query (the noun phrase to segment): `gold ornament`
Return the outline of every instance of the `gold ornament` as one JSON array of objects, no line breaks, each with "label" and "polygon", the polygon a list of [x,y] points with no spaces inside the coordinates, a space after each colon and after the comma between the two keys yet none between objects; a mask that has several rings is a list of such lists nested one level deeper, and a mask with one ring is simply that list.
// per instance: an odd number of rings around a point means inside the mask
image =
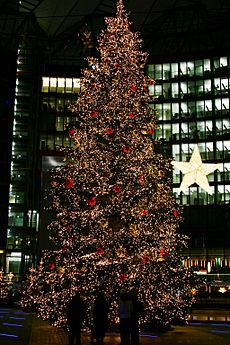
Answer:
[{"label": "gold ornament", "polygon": [[121,247],[117,250],[117,256],[121,258],[126,256],[126,249]]},{"label": "gold ornament", "polygon": [[130,226],[130,230],[131,234],[135,237],[138,237],[140,233],[140,232],[136,224],[131,224]]},{"label": "gold ornament", "polygon": [[147,126],[143,126],[141,129],[141,133],[144,135],[146,135],[148,132]]},{"label": "gold ornament", "polygon": [[76,140],[74,143],[74,147],[76,148],[80,146],[80,142]]},{"label": "gold ornament", "polygon": [[104,218],[102,218],[100,222],[101,229],[102,228],[104,229],[108,227],[108,220]]},{"label": "gold ornament", "polygon": [[85,169],[88,168],[88,163],[86,162],[81,162],[80,164],[81,168]]},{"label": "gold ornament", "polygon": [[163,257],[160,257],[156,259],[158,260],[156,261],[161,262],[167,260]]},{"label": "gold ornament", "polygon": [[57,187],[58,185],[58,183],[54,181],[52,181],[51,184],[52,187]]},{"label": "gold ornament", "polygon": [[191,292],[193,296],[197,294],[197,290],[194,288],[192,288]]},{"label": "gold ornament", "polygon": [[134,130],[132,133],[132,135],[136,138],[140,137],[139,136],[139,132],[138,134],[137,130]]},{"label": "gold ornament", "polygon": [[60,275],[64,274],[65,270],[65,268],[64,267],[60,267],[59,269],[59,273]]},{"label": "gold ornament", "polygon": [[164,171],[160,170],[158,172],[158,176],[163,177],[165,175]]}]

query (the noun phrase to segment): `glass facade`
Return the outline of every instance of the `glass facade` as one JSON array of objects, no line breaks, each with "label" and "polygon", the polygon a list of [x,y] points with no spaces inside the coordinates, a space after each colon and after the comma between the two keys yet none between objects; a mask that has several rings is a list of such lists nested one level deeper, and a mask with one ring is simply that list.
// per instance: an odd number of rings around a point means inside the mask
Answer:
[{"label": "glass facade", "polygon": [[28,270],[32,262],[35,262],[38,251],[38,243],[40,223],[40,206],[41,180],[39,152],[49,152],[54,150],[61,145],[70,145],[69,138],[64,132],[64,127],[66,123],[71,121],[70,113],[67,107],[76,100],[76,96],[80,89],[80,78],[46,77],[41,77],[37,71],[38,65],[34,60],[34,55],[32,50],[21,46],[18,51],[13,122],[13,135],[11,155],[11,174],[9,192],[8,223],[5,262],[6,273],[13,272],[15,278]]},{"label": "glass facade", "polygon": [[179,170],[173,168],[173,191],[178,202],[183,205],[194,205],[227,204],[230,202],[230,120],[229,112],[230,74],[230,56],[224,56],[207,59],[192,60],[175,62],[150,64],[147,67],[147,73],[156,83],[149,88],[150,94],[155,98],[150,106],[156,110],[158,117],[158,127],[155,132],[155,139],[168,142],[171,148],[171,155],[175,161],[189,161],[195,144],[198,144],[201,157],[203,162],[210,163],[221,163],[221,169],[216,171],[208,176],[209,184],[214,194],[209,194],[196,185],[190,186],[186,192],[179,193],[179,187],[183,176]]},{"label": "glass facade", "polygon": [[67,145],[67,146],[71,145],[70,140],[68,135],[64,135],[64,129],[66,124],[72,121],[71,113],[68,109],[69,107],[76,99],[77,94],[80,92],[80,78],[48,77],[42,77],[42,83],[41,92],[42,104],[40,122],[40,150],[55,150],[58,146]]}]

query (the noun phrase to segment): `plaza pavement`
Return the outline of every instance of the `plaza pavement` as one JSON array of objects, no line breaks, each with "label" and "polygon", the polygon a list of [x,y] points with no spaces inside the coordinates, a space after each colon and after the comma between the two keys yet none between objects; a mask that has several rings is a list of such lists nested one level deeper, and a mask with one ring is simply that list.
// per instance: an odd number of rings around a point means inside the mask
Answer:
[{"label": "plaza pavement", "polygon": [[[229,310],[223,311],[208,311],[206,314],[202,311],[193,312],[193,316],[191,322],[183,326],[174,326],[171,331],[160,333],[161,332],[142,333],[140,339],[140,345],[215,345],[230,345],[230,321],[228,322],[230,315]],[[68,338],[66,333],[60,329],[51,326],[46,322],[41,320],[31,313],[26,313],[13,308],[0,308],[0,345],[68,345]],[[105,339],[105,345],[118,345],[120,341],[119,333],[107,333]],[[90,336],[86,334],[82,333],[82,345],[90,345]],[[198,321],[205,318],[210,320]]]}]

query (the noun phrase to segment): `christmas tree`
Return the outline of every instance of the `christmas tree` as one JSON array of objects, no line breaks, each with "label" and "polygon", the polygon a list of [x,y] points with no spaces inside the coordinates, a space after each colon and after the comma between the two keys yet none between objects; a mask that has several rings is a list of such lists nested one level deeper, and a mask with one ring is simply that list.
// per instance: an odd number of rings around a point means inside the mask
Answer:
[{"label": "christmas tree", "polygon": [[5,276],[4,277],[4,273],[1,269],[0,274],[0,306],[7,304],[9,297],[9,284]]},{"label": "christmas tree", "polygon": [[[131,32],[129,19],[121,0],[117,4],[117,13],[115,17],[105,18],[106,28],[98,38],[99,58],[88,57],[88,67],[83,70],[81,82],[82,90],[76,103],[72,105],[71,110],[76,118],[76,122],[68,125],[67,129],[74,146],[60,148],[64,157],[63,165],[51,170],[51,184],[48,195],[50,205],[48,209],[54,214],[54,220],[47,226],[56,249],[45,251],[35,278],[31,278],[29,288],[37,293],[30,293],[25,289],[23,300],[24,305],[28,295],[41,317],[58,326],[63,326],[65,322],[64,307],[77,289],[88,298],[89,305],[98,290],[102,289],[112,298],[111,315],[112,320],[117,318],[116,303],[118,294],[121,288],[136,289],[145,306],[145,321],[168,325],[174,322],[184,320],[188,317],[193,298],[191,291],[194,278],[190,271],[181,267],[181,250],[186,246],[187,238],[177,232],[182,218],[181,210],[172,195],[171,177],[172,161],[155,152],[154,131],[156,127],[156,115],[149,105],[151,99],[148,89],[154,82],[143,74],[147,56],[141,49],[142,41],[137,33]],[[31,283],[37,287],[32,289]]]}]

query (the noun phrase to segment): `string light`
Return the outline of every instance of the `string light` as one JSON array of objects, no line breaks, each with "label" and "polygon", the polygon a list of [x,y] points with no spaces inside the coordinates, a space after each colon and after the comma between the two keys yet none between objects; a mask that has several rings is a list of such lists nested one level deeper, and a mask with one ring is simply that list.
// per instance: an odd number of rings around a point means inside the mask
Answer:
[{"label": "string light", "polygon": [[131,32],[128,17],[121,0],[118,0],[116,18],[109,17],[105,19],[107,27],[98,38],[98,48],[101,59],[88,58],[88,66],[83,72],[81,81],[82,91],[77,100],[71,107],[72,115],[76,117],[76,124],[68,124],[67,130],[74,143],[73,148],[62,148],[61,151],[66,158],[63,165],[51,170],[51,183],[48,195],[51,204],[47,206],[47,212],[57,215],[47,228],[55,249],[43,251],[42,263],[36,272],[30,270],[31,278],[23,293],[21,304],[27,306],[32,305],[40,316],[54,325],[66,327],[65,307],[76,290],[81,292],[90,305],[98,289],[103,289],[112,301],[110,313],[112,322],[117,320],[117,298],[121,288],[136,289],[140,298],[144,303],[146,311],[144,321],[149,322],[154,319],[158,324],[167,325],[174,321],[187,319],[193,299],[191,291],[193,276],[192,272],[181,267],[180,250],[187,245],[187,237],[179,234],[177,230],[182,219],[181,210],[172,196],[171,185],[171,162],[153,151],[152,134],[156,125],[156,115],[149,105],[151,97],[146,86],[154,83],[144,75],[143,68],[148,55],[140,50],[142,42],[138,33]]}]

